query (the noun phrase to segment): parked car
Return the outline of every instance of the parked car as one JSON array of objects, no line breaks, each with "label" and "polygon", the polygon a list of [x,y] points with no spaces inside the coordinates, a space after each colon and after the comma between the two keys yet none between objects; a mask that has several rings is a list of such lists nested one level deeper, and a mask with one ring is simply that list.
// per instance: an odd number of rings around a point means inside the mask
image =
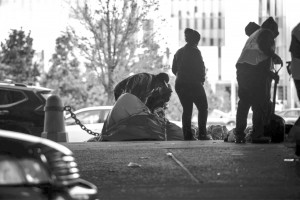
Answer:
[{"label": "parked car", "polygon": [[[104,122],[108,114],[112,108],[114,106],[97,106],[93,107],[90,107],[84,108],[74,111],[74,115],[75,114],[77,119],[88,129],[96,133],[101,133]],[[95,136],[89,134],[78,125],[75,120],[71,115],[67,113],[65,119],[65,123],[66,127],[65,128],[68,135],[68,138],[69,142],[82,142],[86,141],[91,138]]]},{"label": "parked car", "polygon": [[23,84],[18,83],[4,82],[0,82],[0,129],[15,131],[37,136],[41,136],[43,130],[44,122],[44,108],[46,101],[47,97],[51,95],[51,89]]},{"label": "parked car", "polygon": [[5,130],[0,130],[0,199],[37,200],[84,200],[94,200],[98,199],[98,190],[95,185],[85,180],[80,178],[80,174],[73,153],[66,147],[55,142],[43,138]]},{"label": "parked car", "polygon": [[277,111],[276,114],[282,117],[283,118],[284,118],[286,124],[294,124],[300,115],[300,108],[289,108],[291,109],[286,109],[281,111]]},{"label": "parked car", "polygon": [[[235,126],[235,122],[236,122],[235,116],[231,115],[230,113],[226,113],[222,111],[217,109],[213,109],[212,111],[208,113],[207,123],[208,127],[210,125],[220,125],[231,126]],[[197,120],[197,116],[194,116],[192,120],[193,123],[197,123],[198,119]]]}]

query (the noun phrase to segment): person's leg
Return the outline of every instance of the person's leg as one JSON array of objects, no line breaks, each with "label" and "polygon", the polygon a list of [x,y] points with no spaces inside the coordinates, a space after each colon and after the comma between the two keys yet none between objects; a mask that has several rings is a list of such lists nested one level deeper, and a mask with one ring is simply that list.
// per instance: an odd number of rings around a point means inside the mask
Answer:
[{"label": "person's leg", "polygon": [[300,80],[298,80],[294,79],[294,82],[297,94],[299,101],[300,99]]},{"label": "person's leg", "polygon": [[247,126],[247,118],[249,110],[251,106],[249,102],[245,99],[241,98],[240,99],[238,103],[236,118],[236,127],[235,131],[236,143],[244,143],[246,142],[245,137],[245,132],[244,132]]},{"label": "person's leg", "polygon": [[269,122],[271,115],[272,104],[273,104],[270,100],[270,94],[271,84],[272,80],[269,80],[268,77],[264,78],[265,77],[261,77],[253,89],[253,93],[257,94],[253,96],[253,106],[252,104],[253,116],[252,120],[253,122],[253,130],[251,138],[252,138],[252,143],[269,143],[270,139],[270,137],[266,137],[265,134],[265,128],[269,123]]},{"label": "person's leg", "polygon": [[252,93],[251,95],[251,90],[253,79],[252,75],[253,73],[250,67],[240,66],[241,67],[237,67],[237,73],[238,91],[238,95],[239,99],[238,104],[236,116],[235,140],[236,143],[244,143],[246,142],[245,137],[245,132],[244,132],[247,126],[247,118],[249,110],[251,106],[251,99]]},{"label": "person's leg", "polygon": [[197,85],[199,86],[195,87],[196,90],[193,97],[193,101],[195,104],[198,110],[198,128],[199,134],[198,139],[201,140],[209,140],[212,138],[208,136],[207,135],[207,131],[206,127],[208,114],[208,104],[206,94],[203,86],[201,85]]},{"label": "person's leg", "polygon": [[191,122],[193,107],[193,103],[187,92],[189,91],[187,90],[183,90],[185,89],[179,86],[180,85],[175,85],[175,89],[179,98],[181,104],[183,108],[182,119],[182,127],[184,138],[184,140],[194,140],[191,128]]}]

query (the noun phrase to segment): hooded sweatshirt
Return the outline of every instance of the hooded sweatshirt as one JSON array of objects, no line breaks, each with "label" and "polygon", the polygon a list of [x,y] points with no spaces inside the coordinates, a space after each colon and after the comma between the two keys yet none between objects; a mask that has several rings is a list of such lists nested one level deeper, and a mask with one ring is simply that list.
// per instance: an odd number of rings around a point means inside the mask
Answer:
[{"label": "hooded sweatshirt", "polygon": [[177,76],[176,81],[183,83],[191,84],[192,83],[201,83],[205,82],[205,79],[206,71],[202,56],[200,51],[197,46],[198,45],[194,45],[187,43],[186,45],[178,50],[174,56],[172,67],[172,70],[173,74]]}]

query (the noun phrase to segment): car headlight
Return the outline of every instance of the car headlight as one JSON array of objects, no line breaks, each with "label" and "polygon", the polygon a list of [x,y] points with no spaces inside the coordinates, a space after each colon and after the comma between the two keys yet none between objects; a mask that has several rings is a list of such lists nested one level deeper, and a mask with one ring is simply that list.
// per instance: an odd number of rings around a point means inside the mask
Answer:
[{"label": "car headlight", "polygon": [[22,184],[26,183],[26,180],[19,165],[15,161],[11,160],[0,160],[0,185],[18,184]]},{"label": "car headlight", "polygon": [[0,159],[0,185],[21,184],[37,184],[42,183],[49,182],[49,177],[48,173],[44,167],[37,161],[33,159],[29,158],[25,158],[19,159],[6,156],[1,156]]}]

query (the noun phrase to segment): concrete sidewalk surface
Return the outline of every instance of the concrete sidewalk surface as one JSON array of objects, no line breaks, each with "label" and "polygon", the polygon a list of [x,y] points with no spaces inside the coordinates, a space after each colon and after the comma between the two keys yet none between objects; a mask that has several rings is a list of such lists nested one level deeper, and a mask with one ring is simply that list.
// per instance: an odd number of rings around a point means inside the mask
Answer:
[{"label": "concrete sidewalk surface", "polygon": [[81,177],[97,185],[99,192],[99,199],[103,200],[108,199],[175,199],[210,199],[214,200],[221,199],[240,200],[291,199],[300,200],[300,162],[295,160],[293,145],[289,145],[285,143],[273,144],[253,144],[249,143],[243,144],[227,143],[220,140],[213,140],[209,141],[170,141],[120,142],[101,142],[79,143],[61,143],[72,150],[79,166]]}]

